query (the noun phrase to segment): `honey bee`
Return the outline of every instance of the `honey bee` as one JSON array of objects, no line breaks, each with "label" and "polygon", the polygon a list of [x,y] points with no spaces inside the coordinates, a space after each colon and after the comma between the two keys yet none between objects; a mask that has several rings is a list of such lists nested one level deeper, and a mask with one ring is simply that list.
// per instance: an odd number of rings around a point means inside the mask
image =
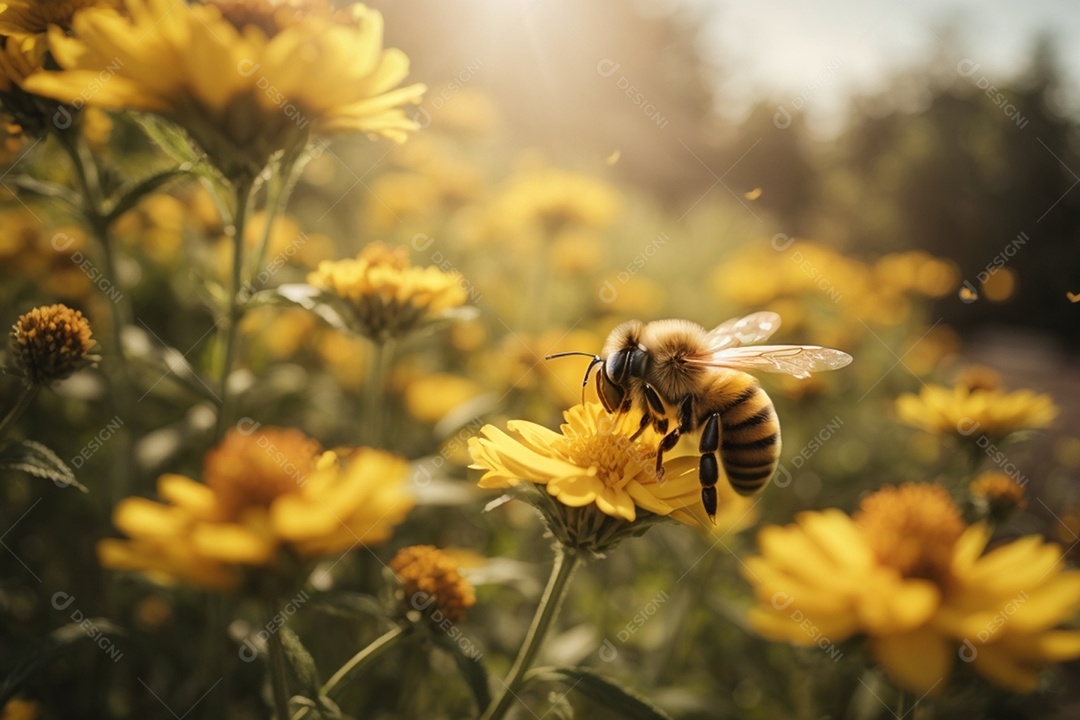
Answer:
[{"label": "honey bee", "polygon": [[774,312],[758,312],[745,317],[731,319],[710,330],[688,320],[670,319],[645,323],[636,319],[624,322],[611,331],[600,354],[568,352],[549,355],[546,359],[576,355],[592,357],[584,376],[583,388],[595,366],[598,395],[608,413],[625,413],[637,404],[643,414],[640,426],[631,438],[635,439],[650,425],[663,436],[656,455],[656,475],[663,478],[663,454],[675,447],[681,435],[701,429],[699,473],[703,506],[712,520],[717,510],[718,455],[733,490],[745,496],[761,490],[774,474],[779,462],[781,446],[780,425],[772,402],[749,371],[778,372],[805,379],[812,372],[842,368],[852,361],[851,355],[835,349],[804,345],[749,345],[767,340],[780,327],[781,317]]}]

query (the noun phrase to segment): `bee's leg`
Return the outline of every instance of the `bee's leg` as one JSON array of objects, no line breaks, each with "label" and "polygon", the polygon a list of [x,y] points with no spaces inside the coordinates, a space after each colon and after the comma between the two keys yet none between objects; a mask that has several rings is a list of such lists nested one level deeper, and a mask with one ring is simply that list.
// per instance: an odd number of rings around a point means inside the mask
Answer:
[{"label": "bee's leg", "polygon": [[641,419],[639,426],[630,437],[631,442],[637,439],[650,423],[652,419],[648,413],[644,413]]},{"label": "bee's leg", "polygon": [[[662,466],[664,453],[674,448],[682,434],[689,432],[692,428],[693,408],[693,395],[686,395],[680,403],[678,410],[678,423],[675,429],[663,438],[658,448],[656,463],[656,475],[658,479],[663,479],[664,471]],[[665,416],[657,428],[659,432],[667,432],[668,421]]]},{"label": "bee's leg", "polygon": [[651,423],[654,430],[661,434],[667,432],[667,411],[664,407],[664,403],[659,394],[649,383],[645,383],[645,405],[641,423],[630,437],[631,440],[636,440]]},{"label": "bee's leg", "polygon": [[715,486],[718,481],[719,475],[717,452],[720,448],[720,418],[719,413],[712,413],[708,417],[704,425],[698,450],[701,454],[699,468],[699,478],[702,488],[701,492],[703,505],[709,518],[714,522],[717,508],[717,494]]},{"label": "bee's leg", "polygon": [[658,480],[663,480],[665,470],[662,466],[664,453],[669,450],[675,447],[678,442],[681,435],[681,430],[677,427],[668,434],[663,437],[658,447],[656,459],[655,470],[656,476]]}]

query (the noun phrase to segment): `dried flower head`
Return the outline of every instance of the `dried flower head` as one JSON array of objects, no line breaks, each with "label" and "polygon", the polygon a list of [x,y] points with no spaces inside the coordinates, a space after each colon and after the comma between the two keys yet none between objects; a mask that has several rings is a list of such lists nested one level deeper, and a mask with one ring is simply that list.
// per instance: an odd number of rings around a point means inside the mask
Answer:
[{"label": "dried flower head", "polygon": [[80,311],[72,309],[61,303],[36,308],[18,318],[10,335],[10,346],[18,372],[31,384],[38,385],[67,378],[93,358],[89,354],[93,346],[91,329],[87,320]]},{"label": "dried flower head", "polygon": [[433,604],[451,622],[462,620],[465,610],[475,604],[476,599],[473,587],[459,574],[459,563],[453,556],[430,545],[417,545],[401,549],[391,561],[390,567],[396,574],[401,584],[407,608],[425,610]]},{"label": "dried flower head", "polygon": [[1024,486],[1011,475],[998,471],[989,471],[981,474],[970,484],[969,490],[975,503],[987,518],[995,522],[1004,521],[1013,511],[1025,508],[1027,503]]}]

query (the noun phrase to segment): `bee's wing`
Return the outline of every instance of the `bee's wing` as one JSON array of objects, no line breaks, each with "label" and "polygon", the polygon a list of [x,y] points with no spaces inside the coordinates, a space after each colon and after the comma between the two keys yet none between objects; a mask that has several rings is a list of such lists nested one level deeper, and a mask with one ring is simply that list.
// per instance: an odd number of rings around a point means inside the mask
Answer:
[{"label": "bee's wing", "polygon": [[808,378],[812,372],[838,369],[848,365],[852,360],[851,355],[838,350],[816,346],[792,345],[772,345],[774,346],[730,347],[716,352],[709,358],[703,358],[691,361],[695,364],[744,370],[755,370],[788,374],[798,378]]},{"label": "bee's wing", "polygon": [[763,341],[772,335],[780,327],[781,317],[775,312],[762,311],[740,318],[734,318],[718,325],[706,334],[706,345],[712,354],[722,350]]}]

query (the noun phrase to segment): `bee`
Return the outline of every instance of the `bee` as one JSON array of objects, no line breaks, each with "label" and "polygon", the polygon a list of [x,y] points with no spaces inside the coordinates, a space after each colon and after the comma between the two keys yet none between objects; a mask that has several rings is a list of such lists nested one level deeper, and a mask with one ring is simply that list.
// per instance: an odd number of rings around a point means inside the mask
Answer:
[{"label": "bee", "polygon": [[656,476],[662,478],[664,453],[674,448],[682,435],[701,429],[699,471],[702,501],[709,518],[715,520],[720,459],[733,490],[742,495],[752,495],[767,485],[778,465],[781,447],[780,426],[772,401],[749,371],[778,372],[805,379],[813,372],[842,368],[850,363],[853,357],[839,350],[809,345],[750,345],[767,340],[780,327],[781,317],[774,312],[758,312],[745,317],[731,319],[710,330],[688,320],[671,319],[648,322],[632,320],[620,324],[610,333],[599,356],[579,351],[550,354],[546,359],[576,355],[591,357],[583,382],[585,387],[594,368],[598,395],[607,412],[621,415],[636,405],[642,412],[641,424],[630,439],[635,439],[650,425],[663,436],[656,455]]}]

